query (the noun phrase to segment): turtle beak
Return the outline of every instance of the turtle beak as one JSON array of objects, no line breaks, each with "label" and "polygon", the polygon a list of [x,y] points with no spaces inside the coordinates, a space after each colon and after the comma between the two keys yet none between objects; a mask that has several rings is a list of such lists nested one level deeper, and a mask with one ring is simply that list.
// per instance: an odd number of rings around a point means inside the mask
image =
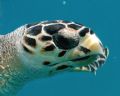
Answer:
[{"label": "turtle beak", "polygon": [[[96,63],[100,65],[103,64],[103,61],[104,63],[109,54],[109,52],[108,48],[104,48],[101,42],[95,34],[89,35],[91,34],[87,34],[86,36],[82,38],[80,43],[78,47],[73,53],[74,57],[75,56],[79,55],[79,57],[80,58],[76,59],[71,60],[75,63],[74,66],[75,66],[73,70],[74,71],[79,71],[77,72],[82,71],[88,71],[86,72],[90,71],[93,66],[92,64],[92,67],[90,67],[92,63],[93,64],[95,65],[94,61],[95,62],[98,62]],[[93,70],[96,71],[97,68],[98,67],[93,67],[96,68],[96,69]]]},{"label": "turtle beak", "polygon": [[75,51],[74,49],[70,57],[73,58],[78,56],[79,57],[94,56],[100,55],[104,55],[105,54],[103,45],[102,44],[98,37],[94,34],[90,35],[92,34],[86,34],[86,36],[81,38],[80,42],[78,46],[78,47],[75,48]]},{"label": "turtle beak", "polygon": [[[88,53],[92,55],[97,54],[95,55],[99,54],[97,55],[101,54],[104,54],[104,50],[102,49],[104,49],[101,42],[98,37],[94,34],[90,35],[91,34],[87,34],[82,40],[80,44],[80,46],[89,50],[89,52]],[[84,51],[84,50],[83,49],[83,51]]]}]

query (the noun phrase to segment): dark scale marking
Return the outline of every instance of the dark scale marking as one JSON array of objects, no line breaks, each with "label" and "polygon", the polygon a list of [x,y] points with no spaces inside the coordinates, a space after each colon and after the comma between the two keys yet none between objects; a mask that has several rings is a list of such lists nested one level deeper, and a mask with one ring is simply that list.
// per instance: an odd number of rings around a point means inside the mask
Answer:
[{"label": "dark scale marking", "polygon": [[96,65],[97,69],[99,67],[99,63],[97,62],[92,63],[94,64],[95,67]]},{"label": "dark scale marking", "polygon": [[89,28],[85,28],[79,32],[79,34],[82,38],[83,37],[89,32]]},{"label": "dark scale marking", "polygon": [[60,30],[66,27],[62,24],[52,24],[54,25],[45,26],[44,29],[47,33],[51,35],[56,33]]},{"label": "dark scale marking", "polygon": [[105,61],[104,60],[100,60],[97,62],[101,65],[103,65]]},{"label": "dark scale marking", "polygon": [[43,49],[46,51],[52,51],[56,48],[55,47],[54,45],[50,45],[46,47]]},{"label": "dark scale marking", "polygon": [[56,21],[46,21],[41,23],[42,24],[48,24],[55,23],[59,23]]},{"label": "dark scale marking", "polygon": [[80,29],[82,27],[80,26],[75,24],[71,24],[67,26],[76,30]]},{"label": "dark scale marking", "polygon": [[62,66],[58,66],[56,69],[56,70],[60,70],[68,68],[70,66],[64,65],[60,65]]},{"label": "dark scale marking", "polygon": [[82,51],[86,54],[90,52],[90,50],[82,46],[80,47],[81,51]]},{"label": "dark scale marking", "polygon": [[63,51],[59,53],[58,56],[59,57],[61,57],[65,55],[66,51]]},{"label": "dark scale marking", "polygon": [[27,23],[26,28],[32,27],[30,26],[34,26],[40,23],[30,23],[32,24],[28,24]]},{"label": "dark scale marking", "polygon": [[105,53],[106,58],[108,56],[109,52],[110,51],[106,48],[103,49]]},{"label": "dark scale marking", "polygon": [[35,36],[41,33],[42,29],[42,26],[40,25],[38,26],[34,26],[36,27],[31,28],[28,30],[28,34]]},{"label": "dark scale marking", "polygon": [[104,55],[100,54],[99,56],[100,58],[104,58],[105,60],[106,57]]},{"label": "dark scale marking", "polygon": [[90,30],[90,34],[94,34],[93,30]]},{"label": "dark scale marking", "polygon": [[95,72],[96,71],[95,68],[94,68],[91,66],[90,65],[91,71],[91,72]]},{"label": "dark scale marking", "polygon": [[36,40],[32,38],[28,37],[25,36],[24,39],[25,41],[29,46],[36,47]]},{"label": "dark scale marking", "polygon": [[52,40],[52,37],[48,36],[42,36],[40,39],[40,40],[45,41]]},{"label": "dark scale marking", "polygon": [[85,56],[87,57],[77,58],[69,61],[77,62],[76,61],[86,60],[90,58],[90,56]]},{"label": "dark scale marking", "polygon": [[43,64],[45,65],[49,65],[51,63],[48,61],[44,61]]},{"label": "dark scale marking", "polygon": [[29,53],[32,54],[33,54],[33,52],[23,45],[22,45],[24,50]]}]

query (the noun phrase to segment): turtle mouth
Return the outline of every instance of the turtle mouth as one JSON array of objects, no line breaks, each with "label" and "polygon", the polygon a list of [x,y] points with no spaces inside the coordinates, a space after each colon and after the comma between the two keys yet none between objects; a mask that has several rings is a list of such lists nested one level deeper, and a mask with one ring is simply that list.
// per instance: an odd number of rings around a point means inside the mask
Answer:
[{"label": "turtle mouth", "polygon": [[[90,55],[82,57],[81,57],[68,60],[55,63],[48,65],[49,66],[55,66],[59,64],[65,65],[63,64],[70,61],[73,62],[77,62],[87,60],[92,56]],[[68,66],[69,66],[69,65],[68,64]],[[70,64],[70,66],[71,66],[71,65]]]},{"label": "turtle mouth", "polygon": [[90,58],[90,56],[83,56],[85,57],[76,58],[68,61],[73,61],[74,62],[84,60],[86,60]]},{"label": "turtle mouth", "polygon": [[98,55],[96,54],[92,55],[94,54],[90,55],[89,53],[89,55],[80,57],[77,57],[72,59],[59,62],[47,65],[50,67],[54,67],[53,68],[58,71],[63,71],[61,70],[66,71],[64,70],[69,71],[76,71],[74,72],[78,71],[76,72],[81,71],[88,71],[86,72],[90,71],[95,72],[97,68],[95,64],[92,64],[96,62],[94,61],[97,60]]},{"label": "turtle mouth", "polygon": [[64,61],[59,62],[52,64],[48,65],[51,67],[55,68],[55,70],[60,71],[64,71],[62,70],[66,71],[64,70],[68,71],[71,71],[75,69],[77,66],[77,68],[82,66],[80,63],[79,65],[80,61],[83,62],[89,60],[89,58],[92,56],[90,55],[91,56],[86,56],[72,59]]}]

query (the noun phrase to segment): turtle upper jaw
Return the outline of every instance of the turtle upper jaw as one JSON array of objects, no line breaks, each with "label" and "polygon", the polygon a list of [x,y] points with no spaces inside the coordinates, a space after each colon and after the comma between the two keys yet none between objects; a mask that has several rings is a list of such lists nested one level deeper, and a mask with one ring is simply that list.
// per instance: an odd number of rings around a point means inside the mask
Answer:
[{"label": "turtle upper jaw", "polygon": [[101,42],[95,34],[91,35],[86,35],[82,41],[81,40],[80,46],[80,50],[84,52],[85,54],[89,53],[96,54],[103,54],[103,46]]}]

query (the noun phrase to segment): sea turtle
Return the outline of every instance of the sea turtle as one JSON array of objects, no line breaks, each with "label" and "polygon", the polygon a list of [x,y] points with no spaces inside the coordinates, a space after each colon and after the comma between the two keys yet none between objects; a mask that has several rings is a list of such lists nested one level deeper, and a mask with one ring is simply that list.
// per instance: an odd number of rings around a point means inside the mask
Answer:
[{"label": "sea turtle", "polygon": [[95,73],[98,68],[103,65],[103,64],[108,56],[108,48],[104,48],[102,43],[91,29],[81,24],[70,21],[60,20],[55,20],[53,21],[45,21],[37,23],[31,24],[26,24],[20,27],[14,31],[5,35],[0,35],[0,96],[15,96],[17,93],[22,87],[26,82],[39,78],[52,76],[58,73],[65,72],[65,71],[74,72],[93,72]]}]

